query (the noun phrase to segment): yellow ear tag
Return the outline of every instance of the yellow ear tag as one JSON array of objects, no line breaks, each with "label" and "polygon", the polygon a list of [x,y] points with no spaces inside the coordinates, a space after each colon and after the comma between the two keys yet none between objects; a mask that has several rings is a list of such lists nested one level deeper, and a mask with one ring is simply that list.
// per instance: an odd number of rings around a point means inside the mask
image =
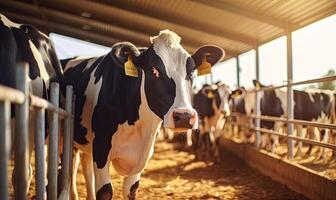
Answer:
[{"label": "yellow ear tag", "polygon": [[237,92],[233,94],[234,99],[235,98],[237,98],[241,95]]},{"label": "yellow ear tag", "polygon": [[199,76],[209,74],[211,74],[211,65],[208,61],[207,63],[206,57],[204,57],[201,64],[198,68],[198,70],[197,68],[198,72],[197,75]]},{"label": "yellow ear tag", "polygon": [[207,98],[211,98],[209,99],[214,98],[214,95],[212,91],[209,91],[207,96],[209,97]]},{"label": "yellow ear tag", "polygon": [[132,60],[132,59],[129,55],[128,58],[127,63],[126,61],[124,65],[125,73],[127,76],[138,77],[138,71]]},{"label": "yellow ear tag", "polygon": [[262,87],[261,86],[258,82],[256,85],[256,89],[258,90]]}]

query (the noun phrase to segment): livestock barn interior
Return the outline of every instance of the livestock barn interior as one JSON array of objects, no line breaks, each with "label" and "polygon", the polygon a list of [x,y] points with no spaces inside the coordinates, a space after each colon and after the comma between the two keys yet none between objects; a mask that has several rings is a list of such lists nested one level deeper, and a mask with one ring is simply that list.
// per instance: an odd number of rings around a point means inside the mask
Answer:
[{"label": "livestock barn interior", "polygon": [[[336,17],[336,2],[332,0],[150,0],[77,1],[57,0],[8,1],[4,0],[0,2],[0,13],[17,23],[31,24],[47,35],[54,33],[75,38],[109,47],[120,41],[128,41],[139,47],[149,47],[151,43],[149,38],[158,34],[161,30],[168,29],[174,31],[182,38],[181,45],[191,54],[204,45],[213,44],[225,50],[225,57],[213,67],[213,72],[222,67],[221,72],[225,73],[225,63],[235,61],[235,74],[231,74],[235,81],[231,86],[222,77],[222,84],[217,84],[214,76],[220,78],[221,74],[210,74],[196,78],[196,84],[200,85],[196,92],[203,94],[212,102],[215,98],[214,93],[224,86],[230,86],[229,95],[219,100],[228,106],[229,110],[218,114],[217,118],[205,117],[200,122],[199,131],[172,133],[167,129],[160,129],[155,140],[154,155],[142,173],[139,188],[136,193],[137,199],[336,199],[336,124],[336,98],[335,88],[327,90],[314,87],[314,94],[301,88],[309,84],[322,85],[333,84],[336,79],[335,73],[324,77],[307,78],[297,81],[294,72],[295,64],[293,32],[327,18]],[[30,94],[28,103],[28,96],[20,91],[11,91],[0,86],[0,118],[1,150],[0,199],[44,199],[46,191],[49,199],[75,199],[71,188],[72,166],[78,164],[78,160],[72,161],[72,136],[75,111],[70,105],[72,101],[71,89],[67,90],[67,103],[61,105],[65,109],[59,108],[57,100],[51,103],[34,97]],[[10,132],[8,124],[9,102],[24,105],[22,109],[32,106],[64,115],[57,126],[62,126],[64,146],[58,147],[58,133],[50,135],[51,144],[44,153],[53,158],[53,163],[48,162],[48,169],[34,167],[44,163],[43,157],[32,156],[33,178],[27,193],[18,189],[28,186],[25,181],[12,183],[12,173],[14,165],[18,165],[19,176],[25,177],[25,162],[20,163],[20,159],[26,158],[28,145],[27,137],[18,136],[14,148],[20,147],[15,156],[8,156],[9,152],[8,136]],[[285,74],[281,84],[271,82],[272,86],[262,86],[262,80],[260,47],[282,37],[285,42]],[[328,111],[310,119],[306,111],[313,108],[314,104],[303,104],[302,117],[298,117],[298,94],[303,90],[307,97],[316,103],[320,97],[316,97],[317,93],[330,97]],[[249,82],[255,79],[255,87],[247,89],[241,73],[242,67],[241,56],[253,51],[253,76]],[[123,178],[110,166],[114,199],[123,199]],[[79,199],[90,199],[82,170],[80,166],[76,183]],[[270,106],[265,108],[267,94],[275,91],[280,102],[269,102]],[[62,151],[62,174],[57,181],[58,152]],[[281,114],[264,111],[278,106],[283,109]],[[245,102],[245,110],[241,112],[235,102]],[[35,148],[34,155],[44,148],[43,144]],[[15,123],[18,127],[30,126],[26,123]],[[48,189],[44,188],[44,178],[48,178]],[[57,183],[64,186],[57,193]],[[46,132],[43,126],[37,126],[42,133]],[[331,54],[327,51],[318,53],[327,56]],[[44,116],[38,112],[39,119],[44,121]],[[52,117],[54,122],[58,124],[57,115]],[[42,175],[44,171],[48,171],[48,176]],[[332,67],[336,67],[334,59]],[[215,124],[210,123],[216,118]],[[208,84],[204,90],[203,84]],[[248,105],[253,108],[248,110]],[[303,70],[309,70],[303,66]]]}]

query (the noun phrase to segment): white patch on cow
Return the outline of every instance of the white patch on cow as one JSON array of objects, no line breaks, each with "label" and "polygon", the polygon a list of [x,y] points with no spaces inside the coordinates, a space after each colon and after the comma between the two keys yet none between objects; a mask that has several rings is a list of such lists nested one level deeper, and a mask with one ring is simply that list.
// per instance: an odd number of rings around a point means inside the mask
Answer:
[{"label": "white patch on cow", "polygon": [[[287,116],[287,89],[278,89],[276,90],[275,91],[276,97],[280,99],[281,107],[284,113],[283,116]],[[293,108],[295,105],[295,103],[293,99]]]},{"label": "white patch on cow", "polygon": [[[164,127],[175,128],[172,113],[177,110],[188,112],[196,116],[197,119],[197,112],[192,108],[191,101],[191,87],[190,83],[186,79],[187,72],[186,69],[186,64],[187,60],[191,55],[182,47],[180,43],[181,39],[177,34],[169,30],[164,30],[160,31],[159,35],[151,38],[151,42],[153,43],[153,47],[155,52],[161,59],[164,64],[168,77],[173,79],[176,85],[176,95],[173,104],[167,113],[164,117]],[[195,123],[193,128],[197,128],[198,124]]]},{"label": "white patch on cow", "polygon": [[[100,79],[96,84],[94,74],[96,70],[95,68],[90,75],[90,77],[85,93],[86,98],[85,102],[83,106],[82,118],[81,125],[86,128],[87,128],[88,133],[86,136],[86,140],[89,141],[89,144],[92,143],[94,137],[92,133],[92,118],[93,112],[98,100],[98,96],[101,88],[102,83],[102,79]],[[87,152],[91,152],[92,150],[92,145],[85,145],[85,151]],[[88,63],[87,67],[91,65],[93,63]],[[95,98],[89,98],[91,97],[97,97]]]},{"label": "white patch on cow", "polygon": [[[247,115],[249,115],[256,112],[255,106],[256,107],[255,101],[256,103],[256,99],[255,95],[256,96],[254,92],[251,92],[247,91],[244,96],[245,106],[245,110]],[[258,93],[260,94],[260,98],[262,98],[263,92]]]},{"label": "white patch on cow", "polygon": [[64,71],[66,71],[71,68],[75,67],[80,63],[85,60],[90,59],[90,61],[89,61],[87,66],[84,68],[87,69],[93,64],[94,60],[95,61],[99,58],[97,57],[77,57],[68,62],[64,69]]},{"label": "white patch on cow", "polygon": [[220,103],[219,110],[224,111],[226,116],[229,116],[230,114],[229,97],[229,96],[231,93],[231,91],[229,87],[223,84],[218,87],[218,91],[220,99]]},{"label": "white patch on cow", "polygon": [[40,77],[45,81],[47,89],[48,87],[49,89],[49,81],[50,77],[47,71],[46,72],[46,67],[43,61],[43,60],[42,56],[40,52],[37,48],[32,42],[33,41],[29,40],[29,45],[35,59],[39,68],[40,72]]},{"label": "white patch on cow", "polygon": [[144,87],[145,73],[142,73],[141,92],[141,103],[139,109],[139,118],[134,125],[129,125],[127,121],[124,124],[118,125],[117,132],[113,134],[112,141],[112,148],[110,152],[110,160],[112,161],[114,169],[121,175],[133,175],[139,173],[144,169],[152,155],[154,150],[154,146],[155,136],[160,126],[162,120],[151,111],[148,105],[145,93]]},{"label": "white patch on cow", "polygon": [[0,17],[1,21],[5,24],[4,25],[10,28],[20,28],[20,27],[22,24],[15,23],[10,20],[5,16],[1,14],[0,13]]}]

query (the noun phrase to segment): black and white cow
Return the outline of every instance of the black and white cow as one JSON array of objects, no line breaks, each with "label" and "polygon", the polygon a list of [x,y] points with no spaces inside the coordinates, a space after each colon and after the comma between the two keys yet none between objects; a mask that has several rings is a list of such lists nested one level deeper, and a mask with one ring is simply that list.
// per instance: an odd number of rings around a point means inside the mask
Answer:
[{"label": "black and white cow", "polygon": [[[32,26],[24,24],[18,24],[11,21],[6,17],[0,13],[0,84],[15,88],[15,74],[17,62],[27,62],[29,65],[29,90],[34,95],[48,99],[48,93],[49,83],[52,81],[57,81],[63,84],[63,71],[57,57],[52,43],[46,35],[36,29]],[[34,121],[34,113],[30,111],[29,136],[29,157],[30,159],[33,147]],[[15,119],[14,106],[12,106],[11,118]],[[28,184],[32,177],[31,170],[29,171]],[[28,191],[28,188],[21,188],[24,190]]]},{"label": "black and white cow", "polygon": [[[299,90],[293,90],[294,102],[294,119],[327,123],[332,123],[332,119],[334,115],[334,105],[335,101],[334,94],[332,91],[316,89],[307,89],[303,91]],[[261,115],[277,117],[287,117],[287,91],[283,88],[278,90],[270,90],[260,91],[260,111]],[[297,124],[295,126],[295,132],[301,137],[305,137],[307,133],[307,130],[311,129],[314,133],[315,139],[320,140],[321,133],[323,133],[323,142],[327,142],[331,130],[314,128],[304,129],[304,126]],[[278,131],[284,126],[284,122],[276,122],[261,120],[261,127],[271,129]],[[255,101],[249,100],[243,95],[244,103],[245,107],[252,107],[255,111]],[[274,152],[276,147],[279,143],[278,136],[272,135],[272,152]],[[302,142],[298,142],[298,154],[302,154]],[[253,81],[256,87],[266,87],[257,81]],[[241,91],[240,93],[253,95],[255,100],[255,93],[248,93]],[[321,154],[324,154],[324,149],[322,149]],[[238,106],[242,108],[242,105]]]},{"label": "black and white cow", "polygon": [[193,100],[194,109],[195,108],[199,114],[200,121],[199,136],[197,137],[197,141],[195,145],[196,149],[196,155],[198,158],[200,153],[206,153],[206,157],[213,153],[214,158],[217,160],[219,159],[219,148],[218,143],[221,135],[220,133],[224,126],[225,120],[230,114],[229,102],[229,98],[231,94],[230,88],[226,85],[219,82],[211,85],[203,85],[199,92],[194,95]]},{"label": "black and white cow", "polygon": [[[162,30],[159,35],[151,38],[152,45],[146,50],[139,51],[132,43],[124,42],[115,44],[110,52],[104,56],[86,59],[78,59],[68,62],[65,68],[65,82],[74,86],[76,96],[75,129],[75,145],[82,153],[82,163],[88,186],[88,199],[112,199],[112,187],[109,172],[110,161],[117,173],[124,176],[123,191],[123,199],[135,199],[141,173],[147,164],[154,151],[153,147],[155,136],[162,121],[165,128],[169,128],[175,131],[184,131],[198,128],[198,116],[191,103],[191,94],[193,75],[194,71],[201,63],[205,55],[209,63],[214,64],[223,57],[224,51],[220,48],[213,46],[203,46],[191,55],[180,45],[181,38],[174,32],[167,30]],[[138,77],[126,76],[124,68],[125,63],[132,60],[137,69]]]}]

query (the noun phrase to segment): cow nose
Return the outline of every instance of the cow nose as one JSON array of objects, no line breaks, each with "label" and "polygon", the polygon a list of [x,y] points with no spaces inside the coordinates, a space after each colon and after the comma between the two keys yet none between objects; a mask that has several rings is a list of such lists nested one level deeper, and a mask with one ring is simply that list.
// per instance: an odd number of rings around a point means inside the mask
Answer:
[{"label": "cow nose", "polygon": [[175,127],[176,128],[186,128],[191,129],[195,122],[196,122],[196,118],[195,114],[191,114],[187,112],[182,112],[184,113],[178,112],[173,112],[173,116]]}]

